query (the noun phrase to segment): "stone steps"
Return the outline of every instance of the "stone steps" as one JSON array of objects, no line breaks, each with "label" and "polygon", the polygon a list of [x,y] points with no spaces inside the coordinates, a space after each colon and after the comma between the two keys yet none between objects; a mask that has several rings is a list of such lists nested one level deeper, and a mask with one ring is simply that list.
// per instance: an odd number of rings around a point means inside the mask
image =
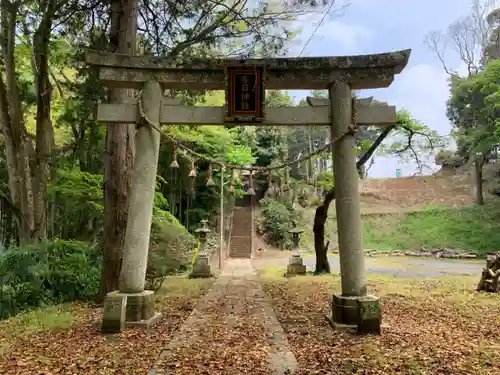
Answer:
[{"label": "stone steps", "polygon": [[232,258],[251,258],[252,250],[252,214],[251,207],[242,207],[235,209],[233,215],[233,225],[232,230],[229,256]]}]

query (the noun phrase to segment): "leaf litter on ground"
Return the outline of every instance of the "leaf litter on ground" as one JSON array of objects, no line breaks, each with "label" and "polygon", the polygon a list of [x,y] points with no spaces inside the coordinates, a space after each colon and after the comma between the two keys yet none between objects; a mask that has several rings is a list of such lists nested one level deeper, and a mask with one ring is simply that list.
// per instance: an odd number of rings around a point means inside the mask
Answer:
[{"label": "leaf litter on ground", "polygon": [[[470,285],[465,285],[461,278],[450,280],[373,280],[369,287],[382,297],[384,320],[388,325],[380,336],[360,336],[333,331],[325,318],[330,312],[331,294],[339,289],[338,277],[307,277],[290,279],[263,279],[264,290],[271,299],[276,314],[286,333],[290,347],[299,365],[297,375],[331,374],[476,375],[496,373],[500,370],[500,320],[499,316],[500,296],[475,293]],[[16,319],[0,323],[0,374],[105,374],[147,374],[154,364],[163,364],[163,370],[176,375],[193,374],[269,374],[268,362],[270,348],[266,331],[251,300],[232,301],[232,306],[227,310],[227,302],[222,298],[211,301],[203,313],[210,315],[210,324],[202,324],[187,332],[175,349],[164,352],[176,331],[189,316],[198,298],[208,290],[213,281],[187,281],[183,286],[161,297],[157,308],[163,312],[162,320],[151,330],[129,330],[117,335],[102,336],[93,322],[100,317],[100,312],[88,307],[77,306],[72,312],[74,316],[73,324],[57,329],[22,332],[14,326]]]},{"label": "leaf litter on ground", "polygon": [[[154,367],[155,374],[184,375],[244,374],[269,375],[268,361],[270,350],[268,332],[261,319],[261,302],[247,297],[243,288],[230,298],[222,295],[207,302],[201,314],[195,315],[199,324],[181,329],[182,324],[187,321],[200,297],[208,291],[213,281],[190,281],[186,283],[202,283],[200,287],[191,285],[186,293],[181,290],[165,295],[156,308],[163,313],[161,320],[151,330],[131,329],[115,335],[101,335],[95,322],[102,317],[101,311],[87,307],[81,307],[75,311],[76,317],[71,327],[57,330],[43,330],[10,336],[10,345],[0,357],[0,374],[44,374],[49,375],[60,374],[113,375],[146,374]],[[183,334],[171,350],[166,350],[179,333]]]},{"label": "leaf litter on ground", "polygon": [[95,324],[102,316],[100,309],[80,305],[71,312],[75,315],[72,326],[59,329],[42,329],[36,332],[23,332],[23,327],[13,327],[22,324],[22,319],[15,318],[0,323],[0,375],[21,374],[25,375],[56,374],[114,375],[147,374],[173,334],[190,314],[198,298],[208,291],[214,280],[193,280],[176,279],[174,290],[167,290],[163,296],[160,292],[156,308],[163,314],[152,330],[132,329],[113,335],[100,335],[99,326]]},{"label": "leaf litter on ground", "polygon": [[[264,290],[271,297],[276,314],[285,331],[292,351],[296,356],[299,367],[296,375],[325,374],[357,374],[454,375],[469,374],[479,375],[500,372],[500,296],[479,294],[465,289],[460,278],[442,281],[410,280],[378,280],[371,283],[371,287],[382,297],[383,321],[388,325],[379,336],[361,336],[335,331],[330,326],[326,318],[331,312],[332,293],[340,288],[337,277],[306,277],[290,280],[264,279]],[[413,291],[407,296],[395,292],[398,288]]]}]

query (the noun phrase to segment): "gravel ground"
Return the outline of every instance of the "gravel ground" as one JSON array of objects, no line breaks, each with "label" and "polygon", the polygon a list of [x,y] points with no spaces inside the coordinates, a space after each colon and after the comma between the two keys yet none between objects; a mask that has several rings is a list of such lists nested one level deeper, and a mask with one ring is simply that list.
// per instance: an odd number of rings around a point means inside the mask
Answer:
[{"label": "gravel ground", "polygon": [[[403,257],[365,257],[365,265],[368,273],[372,274],[408,278],[431,278],[451,276],[479,276],[484,266],[484,260],[480,261],[467,261]],[[253,261],[255,267],[262,269],[267,267],[280,266],[286,267],[291,253],[287,252],[280,254],[275,254],[258,259]],[[329,259],[332,272],[340,272],[339,260],[338,256],[332,255]],[[304,256],[304,263],[309,271],[314,271],[315,261],[314,257]]]}]

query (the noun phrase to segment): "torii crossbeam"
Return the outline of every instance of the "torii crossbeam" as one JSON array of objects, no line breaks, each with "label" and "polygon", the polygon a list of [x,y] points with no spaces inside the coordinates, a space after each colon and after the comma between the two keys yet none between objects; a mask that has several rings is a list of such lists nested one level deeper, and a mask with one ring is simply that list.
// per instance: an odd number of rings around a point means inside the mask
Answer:
[{"label": "torii crossbeam", "polygon": [[[251,123],[246,125],[272,125],[295,126],[305,125],[316,126],[331,126],[331,116],[328,99],[307,98],[315,103],[313,107],[290,107],[266,108],[264,121],[260,123]],[[187,107],[171,102],[162,105],[160,112],[160,125],[221,125],[225,124],[225,107]],[[396,118],[396,107],[386,105],[371,105],[367,99],[356,100],[357,112],[356,124],[367,126],[381,126],[393,124]],[[126,104],[99,104],[97,118],[101,122],[123,124],[137,122],[139,114],[137,104],[130,103]]]}]

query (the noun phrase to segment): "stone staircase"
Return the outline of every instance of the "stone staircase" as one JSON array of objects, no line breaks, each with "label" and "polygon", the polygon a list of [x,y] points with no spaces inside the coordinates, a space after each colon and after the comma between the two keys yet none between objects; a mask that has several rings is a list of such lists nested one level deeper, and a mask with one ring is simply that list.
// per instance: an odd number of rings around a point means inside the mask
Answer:
[{"label": "stone staircase", "polygon": [[253,215],[251,206],[234,207],[232,229],[230,241],[230,247],[229,256],[232,258],[251,258],[252,254],[253,240],[252,242],[253,226]]}]

